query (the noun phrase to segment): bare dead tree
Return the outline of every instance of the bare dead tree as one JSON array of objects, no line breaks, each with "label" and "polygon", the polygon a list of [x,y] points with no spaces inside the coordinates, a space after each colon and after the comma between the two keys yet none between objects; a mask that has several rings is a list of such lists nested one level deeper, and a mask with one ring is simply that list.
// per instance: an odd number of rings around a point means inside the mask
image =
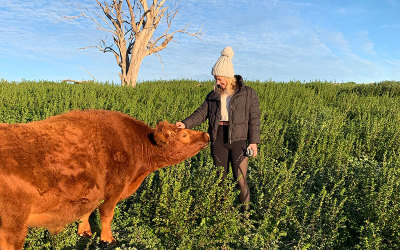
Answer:
[{"label": "bare dead tree", "polygon": [[[94,47],[105,53],[110,52],[114,54],[117,63],[121,70],[119,74],[121,80],[121,84],[135,87],[140,66],[144,57],[160,51],[165,48],[177,33],[183,33],[198,38],[201,34],[201,28],[198,32],[192,33],[187,31],[188,25],[181,29],[173,31],[170,30],[173,21],[180,9],[179,1],[175,2],[174,8],[170,10],[169,7],[164,6],[166,0],[153,0],[151,6],[148,5],[147,0],[113,0],[108,3],[107,1],[101,2],[96,0],[98,6],[97,11],[93,11],[95,14],[95,18],[84,13],[78,16],[70,17],[65,18],[72,19],[80,17],[85,17],[90,19],[96,24],[98,29],[111,34],[113,39],[113,44],[109,45],[106,40],[101,40],[98,46],[89,46],[84,48]],[[157,38],[153,35],[160,23],[164,23],[165,30]],[[116,49],[112,48],[115,44]]]}]

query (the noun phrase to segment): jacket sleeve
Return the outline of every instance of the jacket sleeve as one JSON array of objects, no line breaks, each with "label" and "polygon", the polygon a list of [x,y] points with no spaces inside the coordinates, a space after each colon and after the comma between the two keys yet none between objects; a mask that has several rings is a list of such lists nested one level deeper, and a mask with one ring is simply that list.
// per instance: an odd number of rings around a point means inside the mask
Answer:
[{"label": "jacket sleeve", "polygon": [[190,129],[199,125],[205,121],[207,119],[208,115],[208,103],[207,99],[206,99],[201,106],[194,111],[191,115],[182,121],[187,129]]},{"label": "jacket sleeve", "polygon": [[256,93],[253,89],[250,88],[250,101],[251,101],[250,105],[249,120],[249,124],[248,139],[250,144],[256,143],[255,144],[261,143],[260,142],[260,112],[259,101],[258,97]]}]

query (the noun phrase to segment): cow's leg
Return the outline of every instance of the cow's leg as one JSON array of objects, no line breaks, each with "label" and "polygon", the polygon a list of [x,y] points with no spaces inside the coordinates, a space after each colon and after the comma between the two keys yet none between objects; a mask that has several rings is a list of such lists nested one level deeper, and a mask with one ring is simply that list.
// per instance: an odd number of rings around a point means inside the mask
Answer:
[{"label": "cow's leg", "polygon": [[114,210],[116,205],[118,201],[118,199],[111,199],[113,200],[108,200],[103,203],[100,207],[99,209],[100,213],[101,225],[101,241],[109,243],[113,243],[116,241],[112,234],[111,227],[112,220],[114,215]]},{"label": "cow's leg", "polygon": [[92,212],[89,213],[83,216],[80,220],[78,227],[78,234],[79,236],[90,237],[92,236],[91,228],[89,222],[89,218]]},{"label": "cow's leg", "polygon": [[[10,179],[13,181],[9,181],[0,179],[0,250],[17,249],[22,249],[28,229],[28,222],[31,210],[32,202],[32,197],[30,194],[20,190],[18,184],[20,184],[18,180]],[[15,187],[11,185],[15,183]]]},{"label": "cow's leg", "polygon": [[18,249],[22,249],[27,232],[28,227],[27,218],[28,217],[26,211],[21,211],[19,207],[1,206],[0,217],[0,250]]},{"label": "cow's leg", "polygon": [[25,238],[27,231],[27,227],[18,232],[14,232],[14,230],[4,230],[2,227],[0,230],[0,249],[3,250],[18,250],[23,248]]}]

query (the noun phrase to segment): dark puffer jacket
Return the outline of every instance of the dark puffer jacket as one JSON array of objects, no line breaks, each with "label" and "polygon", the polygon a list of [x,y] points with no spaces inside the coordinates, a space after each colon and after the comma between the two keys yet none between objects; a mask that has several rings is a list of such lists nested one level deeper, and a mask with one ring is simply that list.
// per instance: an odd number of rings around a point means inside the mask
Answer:
[{"label": "dark puffer jacket", "polygon": [[[230,143],[243,140],[248,140],[248,143],[254,143],[258,144],[260,141],[260,113],[258,96],[252,88],[245,86],[242,77],[239,75],[235,75],[236,81],[238,88],[233,95],[230,101],[229,108],[229,137],[228,139]],[[221,118],[220,103],[220,94],[214,90],[209,93],[201,106],[191,115],[182,121],[188,129],[190,129],[202,123],[208,118],[209,124],[208,132],[213,142],[215,141],[219,122]]]}]

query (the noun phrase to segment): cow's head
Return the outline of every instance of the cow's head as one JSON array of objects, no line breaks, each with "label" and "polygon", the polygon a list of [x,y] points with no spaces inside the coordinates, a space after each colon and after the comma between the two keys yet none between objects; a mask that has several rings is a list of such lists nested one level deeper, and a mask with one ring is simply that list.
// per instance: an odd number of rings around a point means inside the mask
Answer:
[{"label": "cow's head", "polygon": [[162,121],[156,126],[154,130],[154,142],[162,148],[163,154],[172,162],[168,162],[168,165],[172,165],[176,164],[197,154],[199,151],[207,146],[210,140],[209,134],[203,132],[186,129],[181,129],[177,128],[175,124],[171,124],[166,121]]}]

